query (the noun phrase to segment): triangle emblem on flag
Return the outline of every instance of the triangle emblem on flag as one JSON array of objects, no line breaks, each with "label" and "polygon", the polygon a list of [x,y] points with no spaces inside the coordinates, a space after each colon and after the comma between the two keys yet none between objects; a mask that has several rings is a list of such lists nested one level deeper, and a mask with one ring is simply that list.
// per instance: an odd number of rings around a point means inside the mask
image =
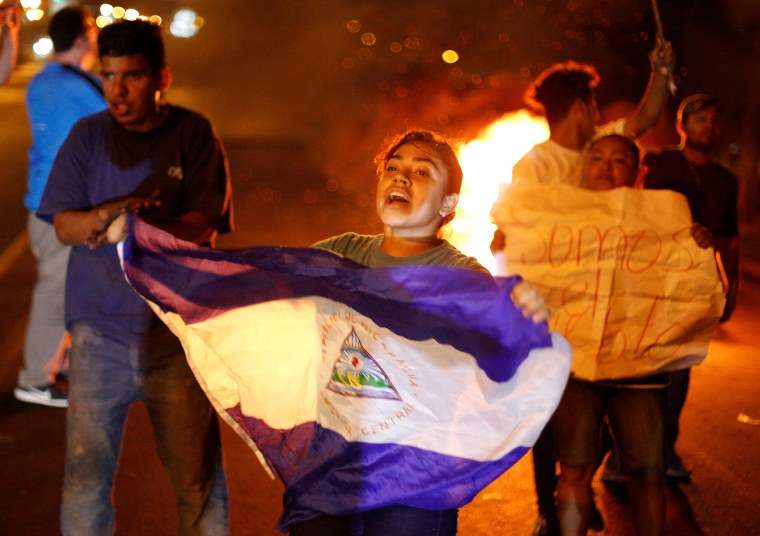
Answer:
[{"label": "triangle emblem on flag", "polygon": [[374,398],[403,401],[390,379],[378,363],[363,346],[354,328],[342,343],[339,356],[335,363],[330,381],[328,383],[327,388],[339,394],[364,398]]}]

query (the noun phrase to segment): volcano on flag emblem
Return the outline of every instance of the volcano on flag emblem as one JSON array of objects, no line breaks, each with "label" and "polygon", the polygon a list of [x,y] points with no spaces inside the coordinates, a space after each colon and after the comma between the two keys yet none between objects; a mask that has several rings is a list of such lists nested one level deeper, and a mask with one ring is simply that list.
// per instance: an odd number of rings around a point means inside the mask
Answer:
[{"label": "volcano on flag emblem", "polygon": [[354,328],[352,328],[350,333],[342,343],[340,351],[340,355],[336,361],[331,378],[327,386],[329,390],[340,394],[365,398],[376,398],[401,401],[401,397],[384,371],[363,346]]}]

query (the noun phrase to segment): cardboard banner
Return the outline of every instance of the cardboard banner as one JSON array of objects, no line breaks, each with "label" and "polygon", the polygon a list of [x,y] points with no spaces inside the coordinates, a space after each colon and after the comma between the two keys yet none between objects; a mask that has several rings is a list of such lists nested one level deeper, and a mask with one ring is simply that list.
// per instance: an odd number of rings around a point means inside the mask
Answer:
[{"label": "cardboard banner", "polygon": [[548,186],[522,181],[508,187],[492,209],[492,219],[507,237],[505,252],[508,273],[521,275],[541,291],[552,312],[551,327],[569,340],[573,347],[572,372],[577,377],[590,380],[633,378],[659,372],[684,368],[700,363],[706,354],[712,332],[722,313],[725,299],[712,248],[700,249],[690,235],[691,219],[686,197],[672,191],[619,188],[604,192],[593,192],[561,184]]}]

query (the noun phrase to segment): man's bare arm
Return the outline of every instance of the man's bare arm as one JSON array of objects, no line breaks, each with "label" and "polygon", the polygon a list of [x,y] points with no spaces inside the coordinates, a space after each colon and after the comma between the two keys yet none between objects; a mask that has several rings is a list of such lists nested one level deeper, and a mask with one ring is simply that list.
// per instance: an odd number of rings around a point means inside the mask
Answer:
[{"label": "man's bare arm", "polygon": [[154,206],[158,204],[156,197],[142,198],[131,197],[107,202],[88,210],[73,210],[54,213],[53,222],[60,243],[71,245],[87,245],[94,248],[109,242],[105,232],[111,223],[121,215],[127,212],[136,212],[143,208]]},{"label": "man's bare arm", "polygon": [[8,83],[12,71],[16,65],[18,46],[18,8],[14,1],[13,4],[0,10],[0,32],[2,36],[0,44],[0,86]]},{"label": "man's bare arm", "polygon": [[651,73],[647,88],[635,113],[625,119],[625,131],[633,136],[638,137],[656,126],[666,106],[669,96],[669,84],[670,74],[675,65],[675,56],[670,42],[658,41],[650,55]]}]

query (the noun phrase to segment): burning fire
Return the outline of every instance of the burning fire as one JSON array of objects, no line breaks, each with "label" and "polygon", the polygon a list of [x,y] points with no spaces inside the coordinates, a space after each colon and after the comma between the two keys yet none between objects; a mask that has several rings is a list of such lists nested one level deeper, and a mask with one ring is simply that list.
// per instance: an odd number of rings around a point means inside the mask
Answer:
[{"label": "burning fire", "polygon": [[464,176],[456,218],[450,224],[448,240],[464,253],[474,257],[493,273],[497,274],[497,264],[489,248],[495,227],[490,220],[490,209],[502,189],[511,182],[511,170],[515,163],[536,144],[549,138],[549,129],[544,119],[533,116],[525,109],[505,115],[481,131],[477,138],[466,144],[461,150],[459,157]]}]

